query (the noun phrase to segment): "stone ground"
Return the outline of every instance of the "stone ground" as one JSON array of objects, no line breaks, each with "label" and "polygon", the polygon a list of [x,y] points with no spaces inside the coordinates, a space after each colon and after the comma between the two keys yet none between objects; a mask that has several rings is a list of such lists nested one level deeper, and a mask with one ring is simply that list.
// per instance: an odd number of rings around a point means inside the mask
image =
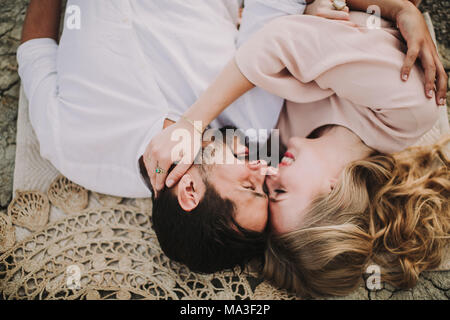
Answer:
[{"label": "stone ground", "polygon": [[[21,29],[27,5],[29,0],[0,0],[0,112],[0,211],[4,211],[12,198],[12,192],[15,151],[17,112],[20,82],[17,72],[16,51],[19,44]],[[450,272],[435,272],[433,273],[425,273],[420,277],[420,281],[414,289],[397,291],[387,286],[382,290],[375,292],[371,292],[364,288],[356,291],[346,298],[353,299],[448,299],[450,295]],[[424,0],[421,5],[421,10],[430,12],[436,31],[437,39],[439,43],[439,50],[443,58],[446,70],[450,75],[450,40],[449,36],[450,6],[450,0]],[[450,106],[450,92],[446,99]]]}]

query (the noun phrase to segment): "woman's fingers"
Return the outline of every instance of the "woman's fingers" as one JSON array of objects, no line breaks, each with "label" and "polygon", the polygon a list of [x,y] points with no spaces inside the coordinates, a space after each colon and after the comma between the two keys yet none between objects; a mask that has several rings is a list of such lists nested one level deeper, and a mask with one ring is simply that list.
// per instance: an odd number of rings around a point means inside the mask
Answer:
[{"label": "woman's fingers", "polygon": [[173,187],[183,176],[189,169],[192,165],[192,163],[188,163],[184,161],[180,161],[175,168],[171,171],[166,180],[166,186],[169,188]]},{"label": "woman's fingers", "polygon": [[158,192],[164,188],[169,171],[173,163],[177,163],[181,159],[185,159],[186,166],[182,165],[177,165],[175,173],[171,175],[171,180],[177,182],[193,163],[195,158],[195,154],[201,149],[202,144],[201,135],[195,134],[191,123],[180,121],[166,128],[152,139],[147,148],[144,154],[144,161],[146,169],[148,173],[155,197],[157,197]]},{"label": "woman's fingers", "polygon": [[409,77],[411,70],[414,65],[416,61],[420,51],[420,47],[416,46],[409,46],[408,49],[404,63],[401,72],[401,77],[403,81],[407,81]]},{"label": "woman's fingers", "polygon": [[425,92],[427,97],[431,99],[435,93],[437,105],[441,105],[445,104],[446,93],[447,89],[447,76],[438,55],[436,47],[432,39],[422,14],[415,6],[405,6],[397,15],[396,23],[399,29],[408,46],[408,50],[406,56],[401,72],[401,76],[402,80],[407,81],[411,71],[418,57],[420,57],[421,64],[423,68],[425,76]]},{"label": "woman's fingers", "polygon": [[169,160],[170,161],[164,160],[165,161],[159,160],[157,163],[155,170],[156,175],[156,179],[155,186],[157,191],[163,190],[168,173],[168,172],[172,164],[173,163]]},{"label": "woman's fingers", "polygon": [[444,106],[446,102],[446,98],[448,81],[448,76],[438,55],[436,54],[434,57],[435,62],[437,67],[437,72],[436,87],[437,91],[436,96],[436,101],[438,105],[443,106]]},{"label": "woman's fingers", "polygon": [[329,9],[321,11],[317,14],[317,15],[324,18],[336,20],[348,20],[350,19],[348,11],[342,10],[338,10]]},{"label": "woman's fingers", "polygon": [[148,152],[147,151],[144,155],[144,162],[152,187],[154,194],[155,198],[157,196],[156,183],[156,175],[154,167],[155,169],[156,167],[156,159],[150,156]]},{"label": "woman's fingers", "polygon": [[150,144],[147,150],[144,155],[144,161],[151,184],[156,198],[158,191],[163,190],[165,180],[167,173],[170,168],[171,164],[171,160],[165,160],[156,150],[162,149],[152,144]]},{"label": "woman's fingers", "polygon": [[425,77],[425,92],[427,97],[432,99],[435,91],[436,71],[435,61],[430,51],[424,49],[421,56],[421,62],[424,69]]}]

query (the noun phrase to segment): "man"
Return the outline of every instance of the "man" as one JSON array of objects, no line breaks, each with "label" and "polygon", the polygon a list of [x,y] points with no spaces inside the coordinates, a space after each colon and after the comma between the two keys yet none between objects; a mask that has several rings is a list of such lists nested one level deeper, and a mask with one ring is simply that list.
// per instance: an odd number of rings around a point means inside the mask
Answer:
[{"label": "man", "polygon": [[[57,45],[61,4],[60,0],[31,0],[23,30],[22,44],[18,50],[19,71],[30,106],[30,119],[40,144],[41,155],[52,163],[66,177],[92,191],[123,197],[149,197],[151,193],[141,172],[142,156],[149,141],[158,132],[175,121],[183,121],[179,116],[197,99],[236,52],[236,43],[242,43],[265,20],[288,14],[303,13],[305,2],[285,0],[282,9],[274,9],[279,3],[263,0],[248,1],[247,7],[262,12],[251,16],[242,23],[240,33],[237,27],[238,4],[233,0],[189,1],[182,0],[160,1],[136,1],[113,0],[107,2],[80,0],[68,0],[63,35]],[[155,207],[168,214],[178,211],[198,213],[211,217],[210,221],[203,219],[205,229],[197,235],[209,234],[197,242],[209,244],[214,237],[220,242],[214,252],[215,264],[193,263],[189,266],[197,271],[212,271],[233,265],[263,252],[268,200],[262,189],[264,177],[259,170],[268,165],[261,163],[254,164],[241,160],[231,165],[217,166],[197,166],[190,171],[179,185],[175,194],[169,193],[164,201],[155,202]],[[233,125],[240,128],[272,129],[275,125],[284,100],[257,88],[238,101],[214,123],[214,127]],[[163,230],[162,225],[156,216],[155,230]],[[258,111],[263,103],[270,110],[263,114]],[[199,255],[211,261],[199,250]],[[224,242],[224,233],[230,241]],[[233,152],[228,148],[224,148],[224,152]]]},{"label": "man", "polygon": [[[30,119],[39,140],[42,154],[65,176],[91,190],[123,197],[148,197],[150,193],[142,178],[138,162],[152,137],[174,121],[187,121],[179,117],[183,110],[193,103],[235,53],[238,34],[232,1],[218,0],[205,2],[176,0],[168,1],[112,1],[104,2],[76,0],[68,1],[68,13],[61,42],[57,46],[60,5],[60,0],[32,0],[26,17],[21,46],[18,51],[19,70],[30,105]],[[192,174],[174,191],[181,213],[193,213],[205,199],[221,197],[222,202],[205,203],[204,213],[213,212],[219,203],[224,203],[223,208],[234,208],[227,219],[228,223],[215,224],[219,219],[212,219],[205,228],[213,227],[214,232],[191,242],[190,246],[216,238],[217,247],[206,246],[193,255],[209,261],[215,259],[224,263],[192,265],[194,270],[210,272],[224,268],[227,258],[234,263],[259,253],[262,241],[260,236],[267,220],[267,199],[262,191],[263,180],[253,164],[241,163],[237,172],[236,167],[208,168],[192,168]],[[235,103],[214,125],[233,124],[241,128],[274,128],[282,103],[281,99],[256,89]],[[269,19],[281,14],[302,12],[305,3],[287,0],[284,7]],[[239,238],[256,231],[254,246],[240,246]],[[229,228],[224,233],[236,232],[225,243],[219,230],[225,225]],[[258,112],[261,103],[271,106],[271,111]],[[231,245],[236,245],[238,252],[233,260]],[[238,173],[241,180],[227,179]],[[244,200],[240,190],[248,190]],[[243,24],[243,30],[252,30],[251,25],[247,28]],[[273,7],[277,2],[266,0]],[[424,47],[423,52],[429,52],[430,48]],[[207,250],[214,254],[203,255]],[[215,192],[208,196],[206,190]]]},{"label": "man", "polygon": [[[162,246],[167,254],[173,259],[184,262],[197,268],[202,267],[209,271],[212,266],[224,265],[219,256],[214,260],[216,252],[221,252],[218,250],[211,250],[218,247],[217,243],[225,240],[233,242],[226,234],[214,234],[210,236],[210,228],[203,226],[205,224],[211,226],[213,222],[220,218],[221,208],[226,208],[231,211],[225,203],[215,203],[217,210],[204,216],[199,212],[195,211],[195,208],[202,208],[196,201],[191,201],[191,206],[183,207],[180,198],[188,184],[185,183],[185,179],[191,180],[192,170],[197,170],[196,165],[181,176],[181,180],[171,189],[164,188],[158,193],[158,197],[155,202],[156,206],[153,215],[156,230]],[[300,52],[286,50],[278,56],[275,52],[280,46],[280,39],[295,39],[300,43],[305,39],[316,50],[320,52],[320,34],[315,33],[305,22],[302,28],[292,28],[291,32],[286,32],[286,29],[279,28],[275,36],[264,36],[259,33],[260,39],[263,38],[259,43],[251,40],[249,45],[246,46],[249,60],[247,65],[252,65],[251,61],[253,56],[262,57],[269,57],[264,62],[259,64],[254,68],[262,72],[266,71],[268,73],[260,78],[268,80],[272,76],[277,79],[286,84],[284,68],[289,64],[279,66],[285,57],[295,56],[304,62],[303,70],[309,70],[308,67],[312,69],[316,66],[320,65],[320,61],[303,57]],[[221,75],[214,83],[190,109],[184,114],[191,119],[204,120],[204,123],[209,123],[218,109],[223,110],[232,99],[233,95],[238,96],[244,92],[247,87],[250,88],[252,84],[247,79],[243,79],[241,74],[230,62],[230,67],[225,69]],[[148,166],[149,174],[156,176],[156,186],[160,185],[164,180],[165,174],[153,171],[153,165],[156,164],[156,168],[167,170],[167,164],[172,164],[173,154],[171,154],[173,143],[169,141],[171,134],[179,130],[196,130],[195,125],[184,122],[173,126],[169,129],[164,134],[158,135],[156,140],[149,145],[149,151],[157,150],[159,153],[148,152],[150,165]],[[409,84],[415,84],[411,88],[418,98],[416,106],[431,116],[424,116],[424,121],[431,119],[422,127],[432,126],[432,122],[437,109],[432,101],[428,102],[421,92],[417,90],[422,82],[418,81],[419,77],[410,80]],[[195,183],[188,188],[192,192],[191,199],[195,200],[195,195],[199,189]],[[228,251],[230,258],[225,261],[231,262],[232,258],[237,255],[230,250]],[[405,131],[402,131],[402,127],[399,123],[399,133],[404,139],[406,136]],[[222,194],[227,194],[229,199],[236,199],[239,197],[222,191]],[[222,179],[211,179],[216,185],[221,183],[222,180],[227,180],[222,177]],[[299,87],[298,96],[306,95],[310,92],[304,92]],[[416,8],[409,4],[407,8],[413,12],[418,12]],[[302,46],[298,45],[299,51],[303,49],[308,50],[308,46]],[[251,208],[246,210],[247,217],[253,213]],[[311,22],[326,23],[326,21],[321,22],[316,18],[310,20]],[[301,30],[309,30],[309,33],[301,36]],[[314,114],[314,103],[311,103],[311,114]],[[396,81],[395,75],[388,73],[389,77]],[[287,88],[295,88],[288,85],[284,86],[280,83],[280,87]],[[267,34],[273,34],[270,28],[266,28]],[[290,65],[293,70],[297,70],[297,65]],[[303,123],[304,128],[311,128],[307,123]],[[331,7],[330,2],[326,1],[321,2]],[[305,19],[295,19],[292,17],[290,21],[299,21]],[[285,32],[291,36],[283,38],[284,31]],[[392,64],[388,61],[386,65],[392,69]],[[166,204],[163,211],[160,208],[162,203]],[[263,44],[268,47],[262,50],[260,44]],[[254,189],[259,187],[258,182],[255,182]],[[185,163],[181,163],[177,166],[186,167]],[[332,45],[327,50],[327,52],[332,52]],[[331,121],[325,114],[322,118]],[[253,222],[258,222],[257,217],[253,217]],[[401,63],[402,59],[397,59],[396,64]],[[307,64],[311,60],[315,61],[315,64]],[[304,181],[307,187],[311,181]],[[290,44],[284,48],[294,48]],[[174,196],[178,193],[178,203]],[[208,231],[206,236],[200,231]],[[332,22],[330,25],[338,26],[338,24]],[[411,130],[411,128],[404,126],[405,130]],[[313,120],[312,123],[316,123],[321,120]],[[368,43],[361,39],[361,44]],[[211,216],[218,219],[211,221]],[[317,30],[320,30],[320,26],[316,24]],[[273,59],[270,63],[266,62],[271,58]],[[233,177],[234,181],[238,181],[237,177]],[[272,86],[266,86],[269,91]],[[299,34],[298,39],[293,35]],[[222,230],[218,226],[215,230]],[[302,107],[298,105],[299,112]],[[378,61],[374,57],[372,61]],[[414,101],[412,95],[410,101]],[[229,225],[235,221],[229,221]],[[186,150],[185,154],[191,153]],[[310,50],[309,52],[315,52],[315,50]],[[318,44],[315,48],[313,44]],[[339,50],[335,53],[339,55]],[[395,135],[391,129],[391,134]],[[166,185],[170,185],[169,180]],[[181,203],[181,208],[177,205]],[[363,46],[362,50],[367,49]],[[345,39],[342,42],[346,44]],[[393,71],[394,74],[399,71]],[[351,82],[352,79],[346,79]],[[396,119],[393,116],[391,120]],[[204,199],[210,199],[205,196]],[[233,211],[239,213],[239,210]],[[389,101],[386,105],[390,105]],[[395,124],[391,128],[395,128]],[[170,203],[170,211],[168,205]],[[217,218],[214,214],[218,214]],[[168,197],[170,194],[172,198]]]}]

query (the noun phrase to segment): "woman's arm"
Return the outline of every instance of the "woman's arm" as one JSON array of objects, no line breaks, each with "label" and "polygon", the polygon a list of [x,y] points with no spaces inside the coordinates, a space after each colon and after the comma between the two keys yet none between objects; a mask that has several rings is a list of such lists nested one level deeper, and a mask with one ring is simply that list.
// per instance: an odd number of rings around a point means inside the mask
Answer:
[{"label": "woman's arm", "polygon": [[436,102],[439,106],[445,104],[448,77],[438,55],[436,47],[432,39],[422,15],[415,5],[421,1],[395,0],[347,0],[347,3],[351,10],[367,11],[369,6],[375,5],[380,8],[382,17],[389,19],[397,23],[399,29],[407,44],[408,48],[407,54],[401,72],[401,77],[403,81],[407,81],[411,71],[418,57],[424,69],[425,73],[425,91],[428,98],[432,98],[436,90]]},{"label": "woman's arm", "polygon": [[396,16],[399,11],[403,9],[408,0],[347,0],[347,4],[350,9],[360,11],[367,11],[368,7],[372,5],[378,6],[381,10],[381,16],[392,21],[396,21]]},{"label": "woman's arm", "polygon": [[58,42],[61,13],[61,0],[31,0],[27,10],[27,12],[23,27],[21,43],[23,43],[29,40],[40,38],[51,38]]},{"label": "woman's arm", "polygon": [[[163,189],[165,184],[170,188],[178,181],[191,166],[195,158],[201,147],[201,141],[194,141],[202,136],[198,131],[203,131],[221,112],[238,98],[255,86],[239,71],[234,58],[226,66],[214,82],[184,114],[181,120],[169,127],[153,138],[144,154],[144,162],[150,178],[151,183],[157,196],[157,192]],[[179,154],[173,155],[172,151],[180,147],[180,142],[172,137],[185,136],[186,131],[190,134],[191,142],[184,147],[182,156]],[[176,162],[179,164],[167,175],[169,168]]]},{"label": "woman's arm", "polygon": [[220,74],[211,85],[189,109],[185,112],[184,116],[189,119],[202,122],[203,129],[207,126],[225,110],[230,105],[241,96],[254,87],[254,86],[240,71],[234,59],[229,62]]},{"label": "woman's arm", "polygon": [[[335,94],[347,99],[358,105],[386,107],[390,109],[433,105],[416,89],[423,85],[421,73],[417,67],[412,70],[410,81],[402,85],[396,71],[401,66],[404,55],[397,44],[398,40],[388,32],[381,30],[375,30],[367,33],[340,23],[307,16],[300,18],[294,16],[275,21],[259,32],[239,50],[235,61],[230,62],[212,85],[184,115],[190,121],[184,120],[179,122],[153,139],[146,152],[146,165],[149,175],[153,175],[152,185],[159,191],[163,186],[168,173],[158,174],[154,173],[157,167],[167,171],[174,162],[180,160],[178,155],[172,158],[172,149],[180,143],[172,141],[172,134],[177,130],[188,130],[194,136],[195,129],[191,122],[197,120],[202,122],[202,129],[216,117],[237,98],[255,85],[289,100],[301,103],[316,101]],[[188,160],[176,166],[167,179],[167,185],[171,186],[188,170],[199,148],[184,149],[194,151],[186,155]],[[323,41],[319,41],[323,36],[334,34]],[[429,114],[436,114],[433,107]],[[349,75],[347,81],[343,75]],[[417,99],[411,99],[412,93]]]}]

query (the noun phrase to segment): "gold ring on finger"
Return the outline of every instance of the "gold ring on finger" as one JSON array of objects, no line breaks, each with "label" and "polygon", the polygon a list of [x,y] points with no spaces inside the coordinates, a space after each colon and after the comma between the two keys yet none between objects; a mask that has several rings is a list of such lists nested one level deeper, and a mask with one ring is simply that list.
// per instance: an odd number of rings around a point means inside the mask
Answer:
[{"label": "gold ring on finger", "polygon": [[159,167],[158,166],[155,170],[155,173],[160,174],[166,173],[165,172],[165,170]]}]

